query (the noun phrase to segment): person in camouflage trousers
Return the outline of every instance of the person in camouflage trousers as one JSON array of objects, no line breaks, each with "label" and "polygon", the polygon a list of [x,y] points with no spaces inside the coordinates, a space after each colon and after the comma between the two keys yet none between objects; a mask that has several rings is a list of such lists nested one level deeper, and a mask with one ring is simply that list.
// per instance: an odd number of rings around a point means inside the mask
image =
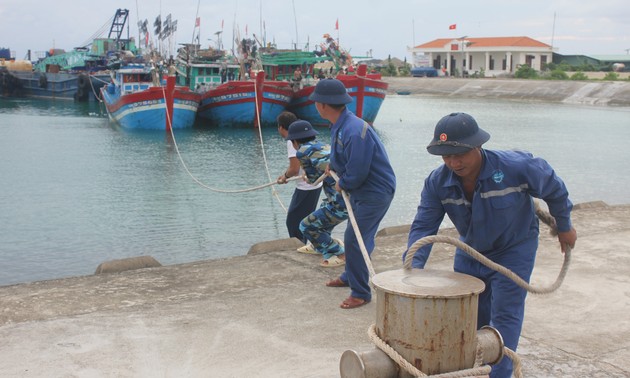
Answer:
[{"label": "person in camouflage trousers", "polygon": [[[335,190],[335,182],[332,177],[326,176],[323,181],[323,191],[325,196],[320,207],[302,220],[299,227],[305,238],[310,241],[317,252],[322,254],[323,260],[320,265],[326,267],[345,265],[345,251],[342,243],[331,236],[334,227],[348,219],[348,212],[342,194]],[[307,182],[313,183],[325,173],[329,163],[330,151],[330,145],[317,141],[315,136],[319,134],[308,121],[299,120],[292,123],[289,127],[287,140],[292,141],[296,150],[296,156],[305,173]]]}]

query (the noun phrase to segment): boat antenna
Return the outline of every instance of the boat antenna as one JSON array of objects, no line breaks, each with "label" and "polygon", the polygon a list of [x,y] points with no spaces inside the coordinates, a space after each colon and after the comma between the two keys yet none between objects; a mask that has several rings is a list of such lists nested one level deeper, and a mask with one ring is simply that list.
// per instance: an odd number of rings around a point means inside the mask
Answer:
[{"label": "boat antenna", "polygon": [[296,41],[295,48],[296,50],[299,43],[298,30],[298,29],[296,13],[295,8],[295,4],[294,0],[292,1],[293,7],[294,18],[296,33]]}]

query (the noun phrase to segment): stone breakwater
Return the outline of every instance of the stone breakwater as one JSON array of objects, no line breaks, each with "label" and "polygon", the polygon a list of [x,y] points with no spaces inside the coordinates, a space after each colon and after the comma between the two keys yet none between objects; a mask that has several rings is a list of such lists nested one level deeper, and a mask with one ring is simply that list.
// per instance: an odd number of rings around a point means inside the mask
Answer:
[{"label": "stone breakwater", "polygon": [[490,78],[486,79],[436,78],[397,77],[386,77],[382,79],[389,84],[388,93],[394,94],[403,92],[414,95],[479,98],[496,98],[512,100],[538,101],[588,105],[630,107],[630,81],[570,81],[499,79]]}]

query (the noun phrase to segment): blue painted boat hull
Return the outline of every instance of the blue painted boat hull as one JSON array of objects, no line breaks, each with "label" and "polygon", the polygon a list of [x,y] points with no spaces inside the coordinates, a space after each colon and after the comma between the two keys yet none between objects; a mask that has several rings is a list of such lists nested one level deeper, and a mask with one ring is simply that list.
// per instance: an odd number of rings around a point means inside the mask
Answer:
[{"label": "blue painted boat hull", "polygon": [[[164,92],[161,87],[153,87],[146,90],[122,96],[118,96],[103,88],[102,95],[110,119],[124,128],[131,129],[143,129],[166,130],[167,113]],[[172,129],[191,128],[194,124],[199,103],[198,95],[187,90],[175,89],[173,111]]]},{"label": "blue painted boat hull", "polygon": [[[198,114],[209,126],[240,128],[262,125],[264,127],[277,127],[277,116],[287,108],[291,100],[293,92],[288,83],[284,82],[264,82],[260,94],[256,87],[256,81],[234,81],[226,83],[208,91],[201,96],[201,102]],[[259,95],[259,100],[255,96]]]}]

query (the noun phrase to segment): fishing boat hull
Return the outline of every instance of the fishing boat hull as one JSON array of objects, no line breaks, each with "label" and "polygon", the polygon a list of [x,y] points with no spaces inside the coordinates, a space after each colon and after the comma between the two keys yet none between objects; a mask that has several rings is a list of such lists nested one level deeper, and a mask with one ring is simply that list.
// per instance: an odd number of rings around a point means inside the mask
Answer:
[{"label": "fishing boat hull", "polygon": [[[166,130],[167,120],[166,92],[164,87],[151,87],[145,90],[120,96],[114,93],[113,85],[101,89],[102,97],[106,107],[109,118],[124,128],[131,129],[143,129]],[[186,88],[176,87],[173,92],[173,111],[171,127],[176,129],[193,127],[199,105],[199,95],[190,91]]]},{"label": "fishing boat hull", "polygon": [[47,99],[74,100],[77,101],[96,101],[101,88],[108,82],[110,77],[109,73],[101,73],[88,75],[84,73],[80,74],[60,72],[59,73],[43,72],[8,71],[7,74],[15,78],[12,82],[13,86],[5,89],[4,94],[11,97],[29,97]]},{"label": "fishing boat hull", "polygon": [[[357,75],[338,75],[337,78],[343,83],[352,99],[354,100],[346,106],[350,111],[370,124],[374,124],[381,106],[386,96],[386,92],[388,88],[388,84],[380,79],[380,75],[365,74],[365,68],[360,68]],[[303,119],[308,121],[315,126],[328,126],[330,122],[320,117],[315,107],[315,103],[308,98],[314,90],[314,86],[302,88],[295,94],[289,108],[299,119]]]},{"label": "fishing boat hull", "polygon": [[218,127],[240,128],[256,126],[268,127],[277,125],[277,117],[282,111],[286,110],[292,98],[293,91],[287,82],[262,81],[259,74],[256,81],[234,81],[223,84],[202,94],[198,116],[211,126]]}]

